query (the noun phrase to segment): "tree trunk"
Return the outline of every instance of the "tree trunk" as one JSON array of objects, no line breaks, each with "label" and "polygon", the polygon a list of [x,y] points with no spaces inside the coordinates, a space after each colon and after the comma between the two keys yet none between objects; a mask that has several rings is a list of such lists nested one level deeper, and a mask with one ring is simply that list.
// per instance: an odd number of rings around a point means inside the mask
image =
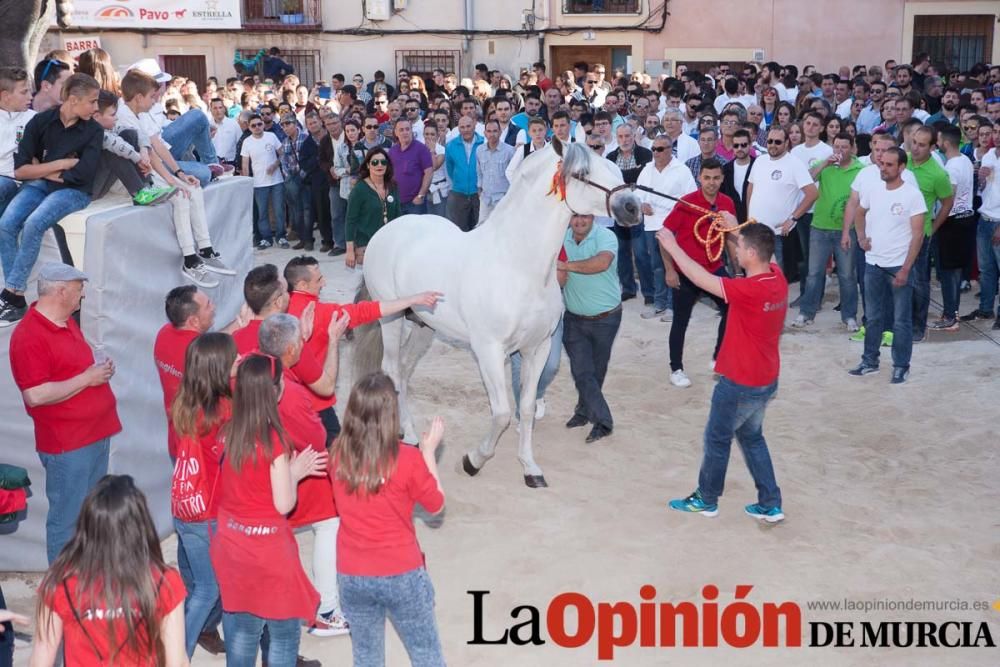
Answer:
[{"label": "tree trunk", "polygon": [[38,51],[42,41],[55,16],[55,0],[0,0],[0,17],[4,17],[0,25],[0,62],[6,66],[25,68],[30,74],[38,60]]}]

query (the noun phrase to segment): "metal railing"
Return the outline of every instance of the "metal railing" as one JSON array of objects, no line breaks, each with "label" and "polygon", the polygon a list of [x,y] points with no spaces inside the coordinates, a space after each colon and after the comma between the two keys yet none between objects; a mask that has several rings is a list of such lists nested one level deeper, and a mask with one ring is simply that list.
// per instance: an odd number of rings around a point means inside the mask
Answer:
[{"label": "metal railing", "polygon": [[258,28],[272,30],[298,30],[315,29],[322,26],[321,5],[321,0],[243,0],[243,24],[245,28],[252,29]]},{"label": "metal railing", "polygon": [[638,14],[641,10],[641,0],[562,0],[562,13],[575,15],[584,14]]}]

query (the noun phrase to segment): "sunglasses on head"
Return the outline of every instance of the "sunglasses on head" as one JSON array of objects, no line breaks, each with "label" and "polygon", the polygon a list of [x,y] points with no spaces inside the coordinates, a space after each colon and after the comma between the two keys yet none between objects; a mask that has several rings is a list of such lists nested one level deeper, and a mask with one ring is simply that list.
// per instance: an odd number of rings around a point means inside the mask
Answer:
[{"label": "sunglasses on head", "polygon": [[784,139],[767,139],[767,145],[781,145],[784,143]]},{"label": "sunglasses on head", "polygon": [[369,165],[372,166],[385,166],[388,164],[387,160],[380,158],[377,158],[370,160]]},{"label": "sunglasses on head", "polygon": [[39,80],[43,82],[50,71],[53,66],[55,66],[60,69],[65,64],[61,61],[53,59],[48,59],[44,67]]}]

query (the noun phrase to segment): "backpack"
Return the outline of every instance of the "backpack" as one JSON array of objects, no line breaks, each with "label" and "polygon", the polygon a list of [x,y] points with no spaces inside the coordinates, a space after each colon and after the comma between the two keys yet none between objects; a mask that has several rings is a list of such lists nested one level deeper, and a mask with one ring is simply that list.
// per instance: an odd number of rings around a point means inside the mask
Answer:
[{"label": "backpack", "polygon": [[[218,481],[218,475],[210,489],[205,475],[204,456],[200,440],[185,435],[180,440],[176,452],[176,462],[172,478],[171,499],[171,511],[173,516],[182,521],[189,522],[206,522]],[[224,458],[224,453],[220,459],[220,477],[221,475],[221,465]]]}]

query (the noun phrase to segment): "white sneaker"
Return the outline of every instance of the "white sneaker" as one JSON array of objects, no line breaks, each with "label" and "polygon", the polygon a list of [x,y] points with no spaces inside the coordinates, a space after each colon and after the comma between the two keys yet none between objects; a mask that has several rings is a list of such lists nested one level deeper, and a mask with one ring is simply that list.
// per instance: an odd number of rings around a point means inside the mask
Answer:
[{"label": "white sneaker", "polygon": [[855,318],[850,318],[845,325],[848,332],[855,332],[859,331],[859,326]]},{"label": "white sneaker", "polygon": [[670,376],[670,381],[674,386],[682,388],[691,387],[691,381],[682,369],[677,370],[672,372]]},{"label": "white sneaker", "polygon": [[813,320],[806,318],[803,314],[799,314],[791,324],[792,327],[797,328],[803,328],[813,323]]},{"label": "white sneaker", "polygon": [[653,306],[649,306],[639,315],[643,319],[654,319],[658,318],[666,313],[666,309],[657,309]]},{"label": "white sneaker", "polygon": [[535,420],[540,420],[545,416],[546,412],[546,404],[544,398],[536,399]]},{"label": "white sneaker", "polygon": [[323,637],[329,637],[349,634],[350,630],[348,623],[341,613],[335,611],[325,613],[318,613],[316,618],[309,626],[308,633],[314,636]]},{"label": "white sneaker", "polygon": [[660,318],[660,322],[668,323],[672,322],[673,312],[669,307],[663,314]]},{"label": "white sneaker", "polygon": [[219,281],[209,276],[203,262],[199,262],[198,264],[192,267],[187,267],[182,265],[182,273],[197,286],[205,288],[213,288],[219,286]]}]

